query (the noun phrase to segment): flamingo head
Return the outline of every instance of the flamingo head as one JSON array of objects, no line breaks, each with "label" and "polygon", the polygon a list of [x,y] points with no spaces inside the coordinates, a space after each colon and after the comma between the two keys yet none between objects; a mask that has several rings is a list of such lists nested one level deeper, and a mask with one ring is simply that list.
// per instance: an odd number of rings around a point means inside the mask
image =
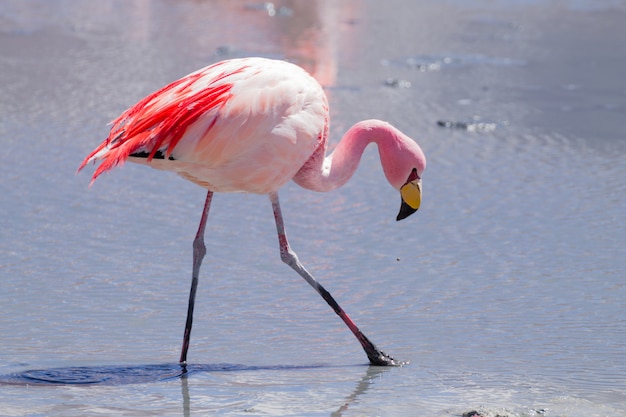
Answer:
[{"label": "flamingo head", "polygon": [[382,166],[386,177],[392,187],[399,191],[401,196],[401,207],[396,219],[398,221],[406,218],[417,211],[420,207],[422,198],[422,182],[421,177],[426,165],[426,158],[421,148],[415,141],[387,123],[377,125],[385,134],[381,136],[386,138],[378,142]]}]

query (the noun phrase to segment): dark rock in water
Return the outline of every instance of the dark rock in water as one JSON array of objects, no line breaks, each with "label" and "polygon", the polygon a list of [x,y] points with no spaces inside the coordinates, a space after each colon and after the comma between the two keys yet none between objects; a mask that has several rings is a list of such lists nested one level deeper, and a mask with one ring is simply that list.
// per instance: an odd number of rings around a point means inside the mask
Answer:
[{"label": "dark rock in water", "polygon": [[497,128],[497,123],[487,122],[468,122],[456,121],[444,120],[440,120],[436,122],[440,127],[456,129],[464,130],[470,132],[492,132]]},{"label": "dark rock in water", "polygon": [[489,413],[480,412],[475,410],[471,410],[473,411],[466,412],[462,414],[462,417],[508,417],[508,415],[506,414],[497,414],[493,415]]},{"label": "dark rock in water", "polygon": [[384,84],[387,86],[395,88],[408,88],[411,86],[411,82],[407,80],[400,79],[394,78],[387,78]]}]

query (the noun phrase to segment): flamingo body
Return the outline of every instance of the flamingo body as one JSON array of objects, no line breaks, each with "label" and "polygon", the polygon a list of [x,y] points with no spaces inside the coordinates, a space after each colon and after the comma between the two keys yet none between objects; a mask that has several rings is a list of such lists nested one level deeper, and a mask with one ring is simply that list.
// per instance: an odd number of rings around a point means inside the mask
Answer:
[{"label": "flamingo body", "polygon": [[325,95],[317,81],[301,68],[283,61],[253,58],[220,62],[195,72],[148,96],[113,121],[109,137],[85,159],[81,167],[92,161],[103,159],[93,178],[127,160],[147,164],[154,168],[173,171],[202,186],[217,192],[229,192],[238,191],[265,194],[276,191],[292,178],[322,143],[326,144],[326,126],[328,107]]},{"label": "flamingo body", "polygon": [[322,296],[358,339],[373,365],[392,365],[397,363],[368,340],[333,298],[302,265],[288,243],[277,194],[278,189],[291,179],[301,186],[316,191],[330,191],[342,185],[355,173],[365,147],[372,142],[377,144],[384,173],[389,183],[400,192],[402,203],[397,219],[401,220],[416,211],[421,203],[421,176],[427,160],[417,143],[388,123],[377,120],[362,121],[350,128],[330,155],[326,155],[329,117],[327,100],[321,85],[303,69],[287,62],[258,58],[246,58],[222,61],[192,73],[147,96],[114,120],[109,135],[79,166],[79,171],[91,162],[101,161],[92,178],[92,182],[101,174],[128,160],[158,169],[172,171],[209,190],[194,244],[192,283],[180,364],[186,363],[199,270],[205,251],[203,236],[213,192],[244,192],[269,194],[277,227],[281,259],[296,271]]}]

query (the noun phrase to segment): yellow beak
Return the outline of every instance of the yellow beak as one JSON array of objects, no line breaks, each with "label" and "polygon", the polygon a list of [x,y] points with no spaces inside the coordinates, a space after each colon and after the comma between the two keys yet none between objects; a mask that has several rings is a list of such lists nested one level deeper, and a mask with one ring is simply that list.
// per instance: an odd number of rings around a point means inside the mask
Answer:
[{"label": "yellow beak", "polygon": [[396,220],[402,220],[418,210],[421,204],[422,191],[421,188],[421,179],[418,178],[403,185],[400,190],[402,201],[400,211]]}]

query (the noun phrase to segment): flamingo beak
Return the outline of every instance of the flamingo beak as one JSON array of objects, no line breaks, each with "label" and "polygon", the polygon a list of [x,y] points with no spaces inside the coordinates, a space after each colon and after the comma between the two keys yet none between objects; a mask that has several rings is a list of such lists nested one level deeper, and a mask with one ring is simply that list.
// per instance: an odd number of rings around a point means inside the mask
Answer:
[{"label": "flamingo beak", "polygon": [[400,191],[402,200],[401,207],[396,219],[398,221],[403,219],[409,216],[418,210],[421,204],[422,189],[420,177],[410,181],[409,181],[401,187]]}]

